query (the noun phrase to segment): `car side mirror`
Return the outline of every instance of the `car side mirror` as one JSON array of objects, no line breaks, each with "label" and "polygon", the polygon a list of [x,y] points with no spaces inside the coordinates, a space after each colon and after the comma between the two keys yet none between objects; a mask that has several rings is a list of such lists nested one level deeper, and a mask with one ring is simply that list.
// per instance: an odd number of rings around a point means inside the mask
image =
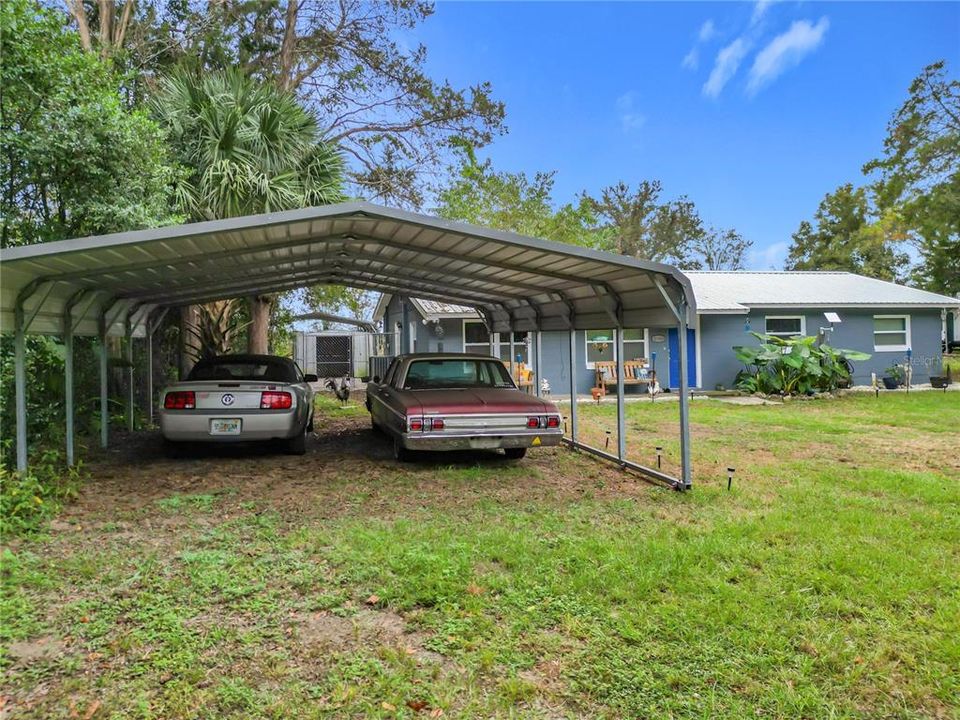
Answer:
[{"label": "car side mirror", "polygon": [[375,375],[372,380],[374,384],[379,384],[381,381],[381,379],[379,375]]},{"label": "car side mirror", "polygon": [[315,383],[319,381],[318,375],[313,374],[304,374],[304,381],[308,383]]}]

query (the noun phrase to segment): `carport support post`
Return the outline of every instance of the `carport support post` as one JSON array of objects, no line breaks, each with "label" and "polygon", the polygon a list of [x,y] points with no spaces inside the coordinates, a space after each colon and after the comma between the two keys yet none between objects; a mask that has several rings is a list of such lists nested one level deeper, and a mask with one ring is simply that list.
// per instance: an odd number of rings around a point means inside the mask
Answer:
[{"label": "carport support post", "polygon": [[625,416],[624,347],[623,340],[624,332],[621,326],[615,329],[615,353],[617,382],[617,419],[618,447],[617,455],[619,460],[624,460],[626,455]]},{"label": "carport support post", "polygon": [[577,365],[576,360],[576,332],[572,327],[568,333],[569,339],[570,361],[569,373],[570,391],[570,434],[571,440],[575,443],[577,440],[577,392],[576,369]]},{"label": "carport support post", "polygon": [[514,333],[511,325],[509,336],[509,365],[511,376],[516,383],[517,380],[517,374],[515,368],[515,350]]},{"label": "carport support post", "polygon": [[535,348],[536,368],[534,377],[535,393],[537,397],[541,397],[542,379],[541,375],[542,369],[541,350],[542,346],[541,339],[541,331],[538,329],[535,333]]},{"label": "carport support post", "polygon": [[688,328],[687,315],[687,304],[685,298],[678,303],[679,364],[679,384],[681,472],[682,490],[688,490],[692,488],[692,470],[690,446],[688,368],[687,355],[688,351],[687,332]]},{"label": "carport support post", "polygon": [[127,426],[128,432],[133,432],[135,428],[134,418],[135,404],[134,374],[133,359],[133,336],[131,319],[129,310],[125,322],[125,352],[127,364],[126,370],[127,382]]},{"label": "carport support post", "polygon": [[154,405],[153,390],[153,335],[154,329],[148,315],[145,323],[146,339],[146,385],[148,426],[153,426]]},{"label": "carport support post", "polygon": [[27,428],[25,366],[25,339],[24,314],[22,303],[18,301],[15,311],[15,322],[14,355],[16,430],[16,454],[17,470],[22,472],[27,470]]},{"label": "carport support post", "polygon": [[109,307],[104,307],[101,311],[99,320],[100,368],[100,395],[101,447],[105,449],[108,445],[109,416],[108,403],[108,369],[107,326],[106,313]]},{"label": "carport support post", "polygon": [[66,450],[67,464],[72,467],[75,463],[74,398],[74,335],[71,308],[69,302],[63,317],[64,331],[64,344],[65,384],[64,388],[65,398]]}]

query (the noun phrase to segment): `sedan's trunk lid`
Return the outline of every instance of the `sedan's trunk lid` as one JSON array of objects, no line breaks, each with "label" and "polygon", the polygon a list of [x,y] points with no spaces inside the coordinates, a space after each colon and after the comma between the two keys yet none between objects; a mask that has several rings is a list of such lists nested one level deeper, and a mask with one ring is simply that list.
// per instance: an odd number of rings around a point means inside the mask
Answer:
[{"label": "sedan's trunk lid", "polygon": [[410,396],[420,403],[423,415],[486,414],[511,414],[518,413],[541,414],[554,411],[550,405],[536,397],[511,388],[465,388],[461,389],[444,389],[411,391]]},{"label": "sedan's trunk lid", "polygon": [[271,383],[259,381],[187,381],[174,384],[166,388],[166,392],[191,391],[195,393],[196,409],[218,409],[226,411],[233,409],[259,409],[261,405],[262,392],[273,391],[283,391],[290,392],[292,399],[292,405],[296,407],[296,396],[285,383]]}]

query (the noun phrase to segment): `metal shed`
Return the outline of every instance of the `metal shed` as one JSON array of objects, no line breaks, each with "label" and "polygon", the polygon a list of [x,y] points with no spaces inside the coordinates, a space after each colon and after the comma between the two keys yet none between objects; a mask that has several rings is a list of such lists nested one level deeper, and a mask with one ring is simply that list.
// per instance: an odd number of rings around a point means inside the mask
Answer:
[{"label": "metal shed", "polygon": [[[693,294],[688,279],[675,267],[360,202],[348,203],[68,240],[0,250],[0,329],[15,334],[18,468],[27,467],[24,337],[27,332],[62,335],[66,348],[67,458],[73,459],[72,339],[74,335],[126,335],[128,358],[134,337],[150,337],[162,314],[171,307],[326,283],[408,295],[476,308],[492,332],[568,330],[572,347],[576,329],[618,328],[616,343],[622,343],[622,328],[675,324],[682,340],[693,317]],[[616,457],[578,442],[576,402],[571,402],[569,443],[685,488],[691,487],[688,399],[685,370],[681,370],[681,476],[678,480],[626,460],[623,385],[618,386],[618,449]],[[106,353],[101,353],[101,445],[107,445]],[[126,399],[132,411],[133,393]]]}]

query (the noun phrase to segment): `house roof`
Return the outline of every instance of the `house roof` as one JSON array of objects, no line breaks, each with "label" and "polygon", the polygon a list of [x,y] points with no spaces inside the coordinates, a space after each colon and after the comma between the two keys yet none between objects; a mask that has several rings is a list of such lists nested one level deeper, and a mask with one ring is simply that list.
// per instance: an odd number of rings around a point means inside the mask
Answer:
[{"label": "house roof", "polygon": [[690,279],[696,300],[697,310],[699,314],[746,313],[753,307],[787,308],[796,307],[821,308],[863,307],[884,308],[947,308],[960,307],[959,299],[847,272],[824,271],[688,271],[684,274]]},{"label": "house roof", "polygon": [[[445,302],[415,298],[410,298],[410,302],[425,320],[434,321],[444,318],[480,318],[479,312],[472,307]],[[385,315],[392,295],[385,293],[380,295],[373,312],[372,321],[377,322],[381,321]]]},{"label": "house roof", "polygon": [[[787,308],[834,308],[855,307],[890,308],[960,308],[959,299],[847,272],[831,271],[685,271],[685,275],[691,280],[698,314],[747,314],[752,307]],[[426,320],[433,320],[445,317],[479,317],[474,309],[461,306],[419,299],[410,300]],[[383,295],[374,313],[374,320],[381,320],[391,296]]]}]

